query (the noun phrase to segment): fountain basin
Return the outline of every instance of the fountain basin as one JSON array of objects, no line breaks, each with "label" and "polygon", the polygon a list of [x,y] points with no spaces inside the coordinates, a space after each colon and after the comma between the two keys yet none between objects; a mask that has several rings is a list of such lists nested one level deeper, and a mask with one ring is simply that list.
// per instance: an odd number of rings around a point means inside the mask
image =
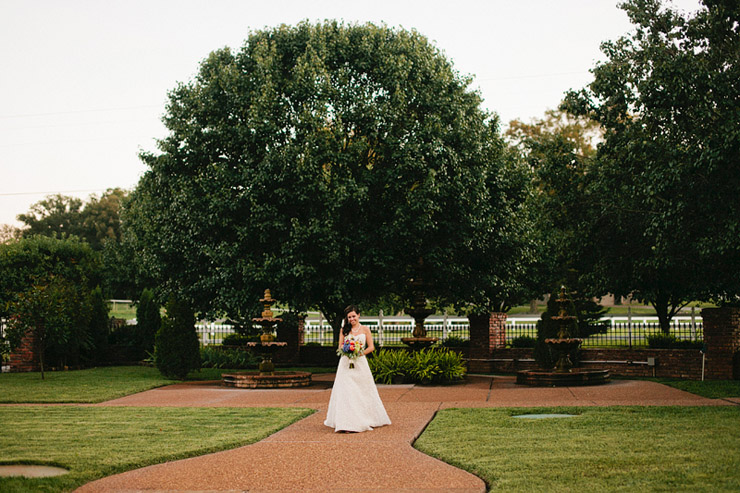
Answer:
[{"label": "fountain basin", "polygon": [[276,371],[271,374],[266,374],[254,371],[248,372],[235,372],[226,374],[222,374],[222,379],[223,385],[230,387],[252,389],[287,388],[305,387],[311,384],[311,372],[305,372]]},{"label": "fountain basin", "polygon": [[575,386],[598,385],[605,384],[610,381],[610,375],[609,370],[589,369],[583,369],[575,368],[568,372],[527,370],[517,371],[516,383],[520,385],[557,387],[560,386]]}]

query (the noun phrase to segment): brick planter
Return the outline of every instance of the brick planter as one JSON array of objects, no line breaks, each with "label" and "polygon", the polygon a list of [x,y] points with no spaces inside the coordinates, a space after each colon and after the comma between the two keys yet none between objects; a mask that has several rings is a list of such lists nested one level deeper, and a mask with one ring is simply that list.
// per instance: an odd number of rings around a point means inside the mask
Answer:
[{"label": "brick planter", "polygon": [[[701,379],[702,355],[701,350],[675,349],[581,349],[580,368],[609,370],[612,375],[632,377],[671,377],[697,380]],[[468,368],[482,368],[484,373],[512,373],[522,370],[535,370],[539,368],[533,357],[533,350],[528,348],[504,348],[493,351],[490,358],[480,359],[470,358]],[[474,373],[482,370],[470,370]]]},{"label": "brick planter", "polygon": [[706,366],[706,378],[713,379],[740,379],[740,308],[709,308],[701,310],[704,326],[704,341],[707,349]]},{"label": "brick planter", "polygon": [[36,338],[34,333],[29,330],[24,336],[18,348],[14,351],[10,353],[10,372],[23,372],[40,371],[40,365],[39,356],[36,350]]}]

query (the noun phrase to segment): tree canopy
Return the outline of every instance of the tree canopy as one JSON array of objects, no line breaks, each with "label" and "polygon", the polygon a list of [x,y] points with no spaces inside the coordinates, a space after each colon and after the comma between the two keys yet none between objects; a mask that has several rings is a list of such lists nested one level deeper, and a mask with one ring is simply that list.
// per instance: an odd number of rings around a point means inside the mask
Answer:
[{"label": "tree canopy", "polygon": [[469,80],[458,75],[448,60],[419,33],[381,26],[303,23],[295,27],[283,26],[252,33],[238,52],[222,49],[209,54],[195,79],[172,90],[164,120],[171,133],[159,143],[161,153],[142,155],[150,170],[143,176],[124,215],[127,240],[140,252],[141,271],[164,290],[186,296],[201,313],[222,311],[234,317],[270,286],[277,297],[298,309],[317,307],[336,320],[348,303],[372,301],[389,292],[405,294],[421,257],[429,298],[438,302],[469,301],[482,306],[518,296],[521,269],[532,258],[526,242],[526,218],[516,219],[526,195],[527,176],[517,161],[507,157],[495,117],[480,110],[480,95],[467,89]]},{"label": "tree canopy", "polygon": [[705,0],[702,9],[688,17],[654,0],[630,0],[622,5],[635,26],[634,33],[601,45],[607,60],[593,68],[594,80],[586,89],[568,94],[565,105],[572,112],[590,117],[606,131],[596,159],[595,196],[600,197],[592,233],[594,237],[610,237],[594,267],[592,281],[601,284],[602,289],[618,293],[634,292],[637,298],[653,303],[665,329],[674,311],[690,300],[711,298],[736,302],[740,287],[740,202],[736,197],[740,184],[737,161],[740,152],[740,39],[740,5],[734,1]]},{"label": "tree canopy", "polygon": [[96,250],[101,250],[105,242],[111,240],[120,242],[121,234],[119,214],[122,202],[126,196],[126,192],[119,188],[113,188],[108,190],[99,197],[95,195],[90,196],[87,202],[75,197],[58,194],[48,196],[32,205],[28,213],[18,215],[18,220],[27,225],[22,231],[23,236],[28,237],[36,235],[53,236],[76,236],[87,242]]}]

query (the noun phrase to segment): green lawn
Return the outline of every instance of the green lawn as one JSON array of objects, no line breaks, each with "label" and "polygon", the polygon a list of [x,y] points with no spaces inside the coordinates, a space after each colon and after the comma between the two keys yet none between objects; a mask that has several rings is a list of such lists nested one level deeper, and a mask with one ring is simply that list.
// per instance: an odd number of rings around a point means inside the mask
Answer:
[{"label": "green lawn", "polygon": [[[42,380],[39,373],[0,373],[0,404],[5,403],[94,403],[101,402],[162,386],[179,382],[162,376],[156,368],[141,366],[122,366],[118,367],[104,367],[70,371],[45,372],[46,379]],[[219,380],[222,373],[241,370],[207,368],[188,374],[188,380]],[[317,373],[333,372],[334,368],[277,368],[278,371],[296,370]]]},{"label": "green lawn", "polygon": [[[452,409],[440,411],[414,445],[419,450],[482,477],[492,491],[536,491],[559,492],[588,491],[678,491],[711,492],[740,490],[740,407],[614,407],[610,408],[483,409]],[[512,415],[536,413],[571,413],[579,416],[559,419],[515,419]]]},{"label": "green lawn", "polygon": [[171,384],[176,382],[162,376],[155,368],[140,366],[129,366],[125,367],[104,367],[71,371],[46,372],[44,381],[40,378],[40,373],[0,373],[0,403],[91,403],[100,402],[161,386]]},{"label": "green lawn", "polygon": [[716,399],[732,397],[740,397],[740,380],[708,380],[702,381],[686,380],[664,379],[653,379],[658,382],[682,390],[706,397]]},{"label": "green lawn", "polygon": [[38,463],[64,467],[70,470],[69,474],[55,478],[32,479],[16,478],[0,478],[0,491],[6,493],[44,491],[69,491],[85,483],[99,478],[148,465],[229,449],[255,442],[302,418],[311,414],[313,410],[293,408],[282,409],[266,408],[119,408],[66,406],[56,407],[24,406],[20,407],[0,407],[0,463]]},{"label": "green lawn", "polygon": [[117,303],[109,303],[109,316],[117,318],[121,318],[127,320],[136,318],[136,308],[133,304]]}]

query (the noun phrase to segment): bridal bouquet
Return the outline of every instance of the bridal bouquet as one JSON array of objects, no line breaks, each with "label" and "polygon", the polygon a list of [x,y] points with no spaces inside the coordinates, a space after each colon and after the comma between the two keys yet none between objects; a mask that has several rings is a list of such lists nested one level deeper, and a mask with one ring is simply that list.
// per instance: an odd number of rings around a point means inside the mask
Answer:
[{"label": "bridal bouquet", "polygon": [[349,367],[350,369],[354,368],[354,364],[353,360],[359,357],[363,354],[364,349],[364,345],[362,342],[351,337],[347,337],[344,341],[343,345],[337,349],[337,353],[340,357],[341,355],[347,356],[350,360]]}]

